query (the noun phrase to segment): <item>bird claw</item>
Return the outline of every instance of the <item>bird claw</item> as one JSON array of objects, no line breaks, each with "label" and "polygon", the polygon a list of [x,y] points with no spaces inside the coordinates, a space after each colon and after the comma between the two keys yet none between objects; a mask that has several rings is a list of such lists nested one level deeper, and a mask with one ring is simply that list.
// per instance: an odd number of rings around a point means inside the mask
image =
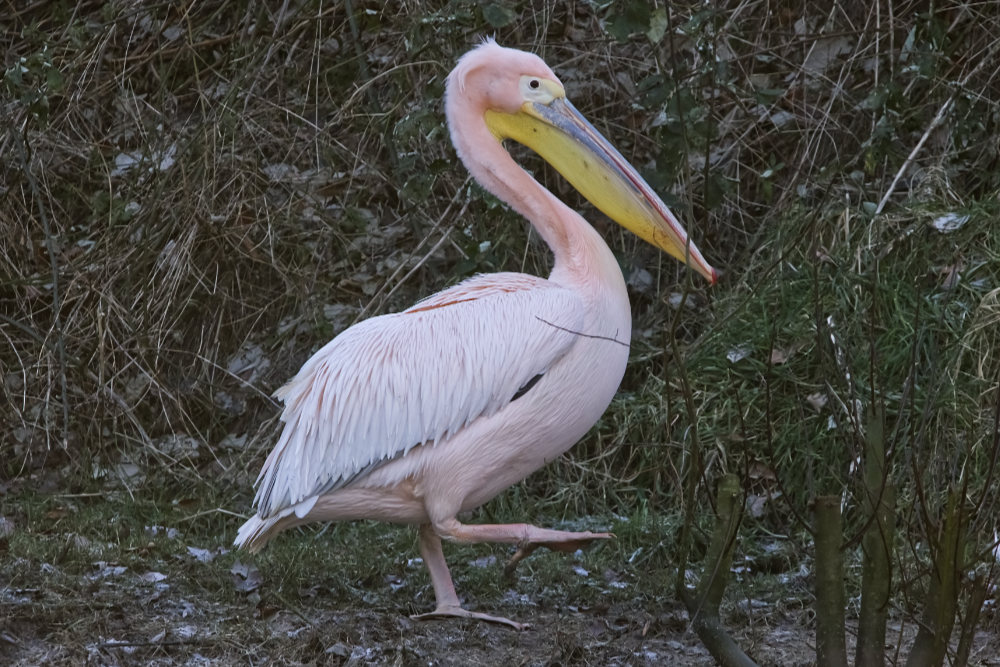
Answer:
[{"label": "bird claw", "polygon": [[539,547],[545,547],[555,551],[572,552],[589,546],[597,539],[609,539],[617,537],[612,533],[591,533],[587,532],[574,534],[572,538],[558,541],[526,542],[519,544],[517,550],[504,567],[504,576],[508,579],[512,577],[518,563],[530,555]]},{"label": "bird claw", "polygon": [[507,626],[520,631],[528,629],[532,625],[517,622],[506,618],[467,610],[459,606],[439,606],[434,611],[422,614],[410,615],[411,619],[420,621],[453,617],[473,619]]}]

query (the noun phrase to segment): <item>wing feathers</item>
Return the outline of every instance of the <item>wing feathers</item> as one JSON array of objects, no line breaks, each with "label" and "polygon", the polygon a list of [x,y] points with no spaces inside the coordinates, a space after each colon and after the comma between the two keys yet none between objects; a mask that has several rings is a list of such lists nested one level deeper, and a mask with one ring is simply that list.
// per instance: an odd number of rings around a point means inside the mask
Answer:
[{"label": "wing feathers", "polygon": [[[569,349],[582,322],[582,305],[574,293],[540,278],[519,274],[477,276],[421,302],[406,312],[371,318],[348,328],[309,359],[296,376],[274,394],[286,404],[281,417],[285,427],[258,477],[256,502],[260,515],[265,518],[314,495],[334,489],[417,446],[454,435],[473,420],[498,412]],[[544,322],[557,322],[561,329]]]}]

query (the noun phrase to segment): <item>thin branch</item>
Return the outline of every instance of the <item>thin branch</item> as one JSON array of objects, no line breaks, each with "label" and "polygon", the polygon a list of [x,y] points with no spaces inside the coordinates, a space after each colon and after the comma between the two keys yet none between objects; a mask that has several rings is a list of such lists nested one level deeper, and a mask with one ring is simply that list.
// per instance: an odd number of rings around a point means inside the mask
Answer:
[{"label": "thin branch", "polygon": [[993,62],[993,56],[1000,45],[1000,41],[995,41],[987,55],[980,60],[978,64],[963,77],[947,100],[943,103],[923,134],[895,175],[889,187],[884,194],[875,211],[875,215],[880,214],[895,190],[898,183],[913,162],[932,133],[941,123],[950,110],[959,94],[965,87],[970,78],[980,70],[984,64]]}]

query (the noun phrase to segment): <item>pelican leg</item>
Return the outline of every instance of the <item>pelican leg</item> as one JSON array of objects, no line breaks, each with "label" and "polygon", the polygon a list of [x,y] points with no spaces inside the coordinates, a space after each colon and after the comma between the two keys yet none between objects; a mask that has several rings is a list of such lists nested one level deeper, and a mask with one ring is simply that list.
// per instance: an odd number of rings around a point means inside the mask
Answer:
[{"label": "pelican leg", "polygon": [[429,572],[436,597],[436,608],[432,612],[411,616],[412,619],[421,620],[450,617],[468,618],[506,625],[518,630],[524,630],[531,626],[502,617],[499,617],[467,610],[462,607],[456,593],[443,553],[440,539],[429,523],[420,526],[419,534],[421,554]]},{"label": "pelican leg", "polygon": [[517,564],[541,546],[557,551],[570,552],[589,546],[593,541],[614,538],[614,533],[575,532],[546,529],[529,524],[463,524],[453,518],[435,525],[435,532],[447,539],[462,542],[487,542],[515,544],[519,547],[504,569],[505,576],[511,576]]}]

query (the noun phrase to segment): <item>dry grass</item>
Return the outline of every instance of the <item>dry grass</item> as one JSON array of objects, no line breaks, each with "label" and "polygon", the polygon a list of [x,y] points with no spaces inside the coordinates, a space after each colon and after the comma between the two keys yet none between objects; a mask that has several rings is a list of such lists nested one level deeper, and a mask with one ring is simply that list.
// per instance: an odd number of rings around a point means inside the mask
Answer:
[{"label": "dry grass", "polygon": [[[396,308],[473,272],[515,268],[544,273],[547,254],[454,164],[439,106],[443,75],[485,26],[481,7],[404,5],[396,16],[361,7],[350,17],[341,5],[262,8],[222,3],[179,8],[122,4],[62,6],[63,16],[30,8],[8,14],[7,112],[14,120],[2,138],[5,193],[2,285],[3,389],[13,408],[2,416],[10,450],[4,465],[13,477],[52,465],[87,474],[134,462],[197,477],[235,472],[218,443],[257,433],[275,408],[267,397],[313,349],[358,317]],[[513,14],[497,36],[505,43],[533,48],[555,63],[573,98],[668,192],[709,257],[730,270],[735,295],[760,293],[807,242],[810,252],[856,257],[839,266],[860,272],[862,257],[886,257],[924,223],[912,212],[924,208],[983,211],[976,224],[991,217],[999,180],[995,135],[998,117],[997,15],[988,4],[956,4],[922,15],[907,3],[805,15],[746,1],[715,10],[674,5],[670,14],[639,3],[600,14],[586,5]],[[652,462],[641,446],[662,441],[660,405],[629,398],[648,390],[648,361],[665,364],[661,336],[679,270],[631,237],[608,228],[634,289],[638,353],[622,399],[588,446],[592,459],[563,465],[564,474],[590,483],[561,487],[570,495],[637,478]],[[679,320],[682,341],[721,331],[736,308],[718,300],[716,310],[699,307]],[[990,341],[989,298],[969,335]],[[572,199],[565,184],[545,173],[549,186]],[[977,357],[981,374],[994,368],[988,354]],[[669,372],[656,394],[673,391]],[[192,438],[178,449],[176,435]]]},{"label": "dry grass", "polygon": [[[13,119],[2,137],[4,188],[2,266],[4,390],[14,409],[4,414],[4,431],[14,434],[8,472],[15,475],[62,460],[68,450],[78,462],[142,458],[165,436],[184,433],[211,447],[229,433],[252,432],[271,406],[265,397],[316,346],[356,317],[400,306],[474,271],[518,267],[545,272],[545,254],[485,196],[468,188],[447,143],[438,103],[445,71],[483,29],[481,9],[459,5],[401,6],[399,15],[364,9],[349,17],[341,5],[270,8],[218,2],[188,7],[81,4],[49,14],[31,6],[2,16],[8,39],[5,113]],[[598,14],[587,5],[518,12],[497,34],[504,43],[534,48],[556,64],[572,95],[674,198],[710,258],[753,281],[806,235],[827,237],[831,207],[859,210],[927,199],[960,207],[989,197],[997,189],[997,64],[997,17],[988,4],[954,4],[926,17],[905,4],[817,15],[767,11],[762,3],[742,2],[717,11],[675,5],[655,47],[641,36],[622,44],[607,40],[602,20],[618,35],[658,24],[635,2],[627,12]],[[635,278],[637,318],[645,328],[655,328],[678,271],[626,236],[614,238]],[[799,222],[779,248],[771,230],[790,216]],[[686,337],[705,326],[703,317],[683,324]]]}]

